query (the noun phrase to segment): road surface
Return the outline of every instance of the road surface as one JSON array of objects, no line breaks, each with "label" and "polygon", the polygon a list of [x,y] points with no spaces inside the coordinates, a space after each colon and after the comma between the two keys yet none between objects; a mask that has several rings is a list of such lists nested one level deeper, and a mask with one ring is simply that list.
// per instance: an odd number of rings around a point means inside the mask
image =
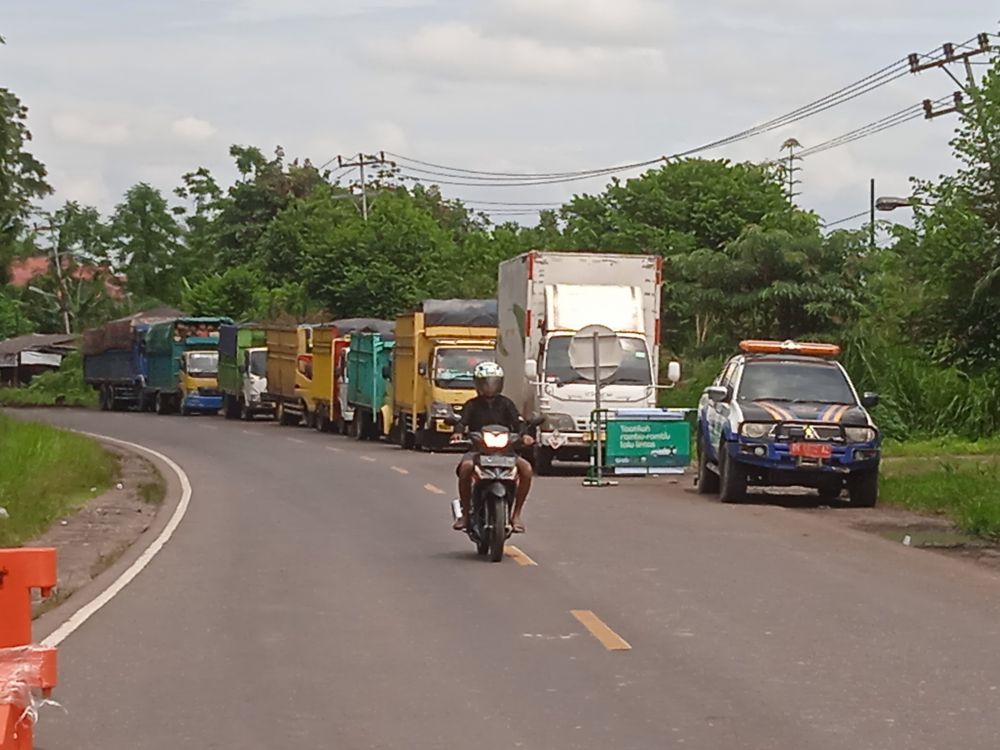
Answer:
[{"label": "road surface", "polygon": [[466,538],[449,530],[454,457],[425,455],[267,423],[247,424],[210,418],[49,411],[34,414],[47,421],[142,443],[170,456],[186,470],[194,488],[190,509],[171,541],[138,578],[61,645],[58,698],[68,712],[44,711],[36,745],[43,750],[176,750],[180,748],[334,748],[338,750],[503,750],[815,749],[997,749],[1000,736],[1000,579],[981,568],[856,532],[819,514],[764,505],[725,506],[666,480],[633,480],[618,488],[584,489],[574,477],[538,479],[526,518],[529,533],[513,540],[527,557],[495,565],[477,560]]}]

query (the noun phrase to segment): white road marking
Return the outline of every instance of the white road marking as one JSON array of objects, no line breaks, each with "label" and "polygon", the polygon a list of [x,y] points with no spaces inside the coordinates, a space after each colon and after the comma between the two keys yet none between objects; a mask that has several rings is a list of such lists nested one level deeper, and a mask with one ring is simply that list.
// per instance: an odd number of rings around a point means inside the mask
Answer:
[{"label": "white road marking", "polygon": [[259,436],[263,434],[257,431],[246,429],[242,429],[242,433],[249,435],[255,436]]},{"label": "white road marking", "polygon": [[338,447],[334,446],[326,446],[326,449],[330,451],[338,453],[342,452],[342,449]]},{"label": "white road marking", "polygon": [[404,468],[396,466],[390,466],[391,470],[395,472],[404,475],[410,474],[408,470]]},{"label": "white road marking", "polygon": [[142,572],[170,539],[188,510],[192,493],[191,483],[187,475],[176,462],[160,452],[131,442],[92,433],[80,432],[82,434],[138,450],[158,459],[168,466],[179,480],[182,491],[181,498],[173,514],[159,535],[122,574],[101,593],[78,610],[67,620],[41,642],[43,646],[56,647],[109,602]]},{"label": "white road marking", "polygon": [[306,441],[301,439],[290,437],[287,438],[287,440],[291,442],[301,444],[305,444]]},{"label": "white road marking", "polygon": [[364,461],[371,462],[376,462],[377,460],[376,458],[369,456],[363,455],[359,458]]},{"label": "white road marking", "polygon": [[424,489],[434,494],[445,494],[445,491],[438,487],[429,483],[424,485]]}]

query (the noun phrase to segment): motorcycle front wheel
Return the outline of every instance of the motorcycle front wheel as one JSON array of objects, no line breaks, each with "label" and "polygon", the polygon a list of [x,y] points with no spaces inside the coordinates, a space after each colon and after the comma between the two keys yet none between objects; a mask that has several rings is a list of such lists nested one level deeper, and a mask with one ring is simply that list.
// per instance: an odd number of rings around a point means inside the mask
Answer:
[{"label": "motorcycle front wheel", "polygon": [[506,498],[502,497],[495,497],[493,501],[492,526],[489,531],[490,549],[490,560],[493,562],[501,562],[503,558],[505,542],[507,537],[506,531],[507,519],[507,505]]}]

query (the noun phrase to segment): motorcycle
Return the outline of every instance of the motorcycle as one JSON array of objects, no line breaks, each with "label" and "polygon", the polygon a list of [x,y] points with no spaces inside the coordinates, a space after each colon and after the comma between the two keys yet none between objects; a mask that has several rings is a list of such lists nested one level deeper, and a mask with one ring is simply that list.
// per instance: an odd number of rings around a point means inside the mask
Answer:
[{"label": "motorcycle", "polygon": [[[517,451],[528,431],[540,425],[543,419],[539,417],[528,421],[520,433],[513,435],[507,427],[497,425],[487,426],[480,432],[471,432],[468,438],[475,452],[473,482],[471,501],[471,518],[466,526],[466,533],[476,546],[478,555],[488,556],[492,562],[499,562],[503,559],[505,543],[513,531],[510,520],[514,504],[517,484]],[[456,498],[452,500],[452,518],[457,521],[462,515],[460,499]]]}]

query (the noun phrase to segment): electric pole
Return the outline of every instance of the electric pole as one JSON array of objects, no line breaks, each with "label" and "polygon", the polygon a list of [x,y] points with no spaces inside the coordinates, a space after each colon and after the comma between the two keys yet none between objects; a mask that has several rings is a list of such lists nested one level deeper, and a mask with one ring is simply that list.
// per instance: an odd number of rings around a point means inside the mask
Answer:
[{"label": "electric pole", "polygon": [[361,192],[361,209],[363,218],[367,223],[368,217],[368,210],[367,191],[365,171],[365,166],[372,166],[389,165],[395,167],[395,163],[386,159],[384,151],[380,151],[377,155],[367,155],[363,153],[359,153],[355,161],[344,161],[343,157],[338,155],[337,162],[339,168],[358,168],[359,172]]},{"label": "electric pole", "polygon": [[801,148],[800,142],[794,138],[790,138],[784,142],[781,148],[782,151],[788,151],[787,164],[784,168],[786,173],[786,183],[787,197],[790,204],[794,205],[794,199],[801,194],[794,189],[802,182],[796,179],[796,175],[801,171],[801,167],[796,164],[802,160],[795,152],[796,148]]}]

